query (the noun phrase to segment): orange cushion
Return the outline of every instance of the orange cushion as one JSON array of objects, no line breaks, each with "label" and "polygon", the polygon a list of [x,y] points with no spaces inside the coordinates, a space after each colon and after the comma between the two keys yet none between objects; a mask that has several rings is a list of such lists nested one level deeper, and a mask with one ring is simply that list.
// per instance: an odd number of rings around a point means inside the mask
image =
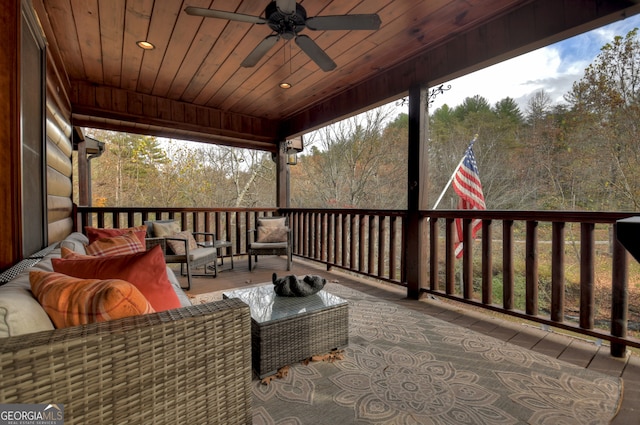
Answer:
[{"label": "orange cushion", "polygon": [[160,246],[156,246],[151,250],[139,253],[123,255],[100,257],[84,256],[62,248],[62,258],[55,258],[51,260],[54,271],[78,278],[103,279],[121,279],[133,284],[145,297],[156,311],[162,311],[181,307],[180,302],[168,278],[163,252]]},{"label": "orange cushion", "polygon": [[145,243],[141,243],[135,233],[130,231],[124,235],[98,239],[86,247],[86,252],[88,255],[99,256],[104,256],[130,254],[145,251]]},{"label": "orange cushion", "polygon": [[32,291],[57,328],[66,327],[111,320],[154,312],[153,308],[146,299],[135,286],[125,281],[116,279],[101,280],[95,279],[81,279],[54,272],[36,271],[30,271],[30,282]]},{"label": "orange cushion", "polygon": [[145,224],[140,226],[118,229],[97,228],[88,226],[85,226],[85,233],[89,240],[89,244],[90,244],[99,239],[112,237],[116,236],[120,236],[126,234],[131,231],[133,231],[144,246],[145,242],[147,227]]},{"label": "orange cushion", "polygon": [[[187,240],[189,246],[189,250],[191,251],[198,248],[197,242],[190,231],[184,231],[171,235],[170,238],[183,239]],[[185,243],[180,241],[170,240],[168,238],[167,243],[173,252],[178,255],[186,255]]]}]

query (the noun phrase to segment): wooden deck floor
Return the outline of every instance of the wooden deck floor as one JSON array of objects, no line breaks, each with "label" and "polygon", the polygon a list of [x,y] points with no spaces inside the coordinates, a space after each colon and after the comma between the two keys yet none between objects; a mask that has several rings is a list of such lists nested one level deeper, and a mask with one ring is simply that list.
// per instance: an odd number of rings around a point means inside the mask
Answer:
[{"label": "wooden deck floor", "polygon": [[[629,424],[640,424],[640,356],[634,353],[622,359],[610,356],[608,345],[598,346],[592,342],[542,329],[539,325],[527,323],[497,314],[474,310],[454,302],[425,297],[419,301],[408,300],[404,288],[371,279],[358,277],[338,270],[327,271],[324,265],[306,261],[295,258],[291,272],[286,272],[286,262],[284,258],[274,256],[260,257],[255,270],[249,273],[247,257],[235,257],[234,270],[229,270],[229,260],[225,259],[223,270],[216,278],[205,277],[193,278],[191,290],[186,292],[190,295],[242,287],[271,281],[271,273],[300,275],[317,274],[325,277],[328,281],[341,284],[349,287],[468,328],[537,352],[542,353],[573,364],[613,376],[622,377],[624,382],[624,395],[620,411],[612,423],[616,425]],[[186,285],[186,278],[179,279]]]}]

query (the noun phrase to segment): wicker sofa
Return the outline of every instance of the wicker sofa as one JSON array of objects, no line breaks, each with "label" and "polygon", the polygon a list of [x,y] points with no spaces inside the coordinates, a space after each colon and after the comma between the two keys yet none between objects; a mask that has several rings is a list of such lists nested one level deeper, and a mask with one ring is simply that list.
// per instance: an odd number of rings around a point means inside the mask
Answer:
[{"label": "wicker sofa", "polygon": [[[250,313],[247,305],[236,299],[191,306],[184,294],[179,298],[184,307],[151,314],[61,329],[48,329],[36,300],[22,297],[30,292],[23,287],[31,269],[47,270],[51,265],[51,258],[60,256],[60,249],[56,248],[0,288],[0,331],[9,331],[11,336],[0,337],[0,404],[51,403],[64,405],[64,424],[251,424],[251,360]],[[171,285],[180,288],[174,277]],[[37,328],[24,330],[29,323]],[[15,306],[23,307],[16,314]]]}]

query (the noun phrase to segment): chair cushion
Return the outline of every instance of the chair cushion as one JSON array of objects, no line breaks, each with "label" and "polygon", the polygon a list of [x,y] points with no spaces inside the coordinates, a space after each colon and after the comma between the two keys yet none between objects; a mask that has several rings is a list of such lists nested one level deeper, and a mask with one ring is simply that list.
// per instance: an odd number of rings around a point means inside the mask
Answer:
[{"label": "chair cushion", "polygon": [[116,319],[155,312],[143,294],[132,284],[122,280],[116,279],[101,280],[97,279],[81,279],[54,272],[31,271],[30,278],[32,291],[53,322],[56,328],[60,328]]},{"label": "chair cushion", "polygon": [[250,248],[253,249],[278,249],[282,248],[285,249],[288,247],[288,243],[286,242],[270,243],[265,243],[255,242],[250,244]]},{"label": "chair cushion", "polygon": [[258,227],[262,226],[269,227],[286,227],[286,217],[259,217],[256,222]]},{"label": "chair cushion", "polygon": [[[197,243],[191,232],[187,231],[183,231],[169,236],[168,237],[187,240],[190,252],[198,248]],[[185,246],[184,242],[167,239],[167,244],[175,254],[180,255],[185,255],[186,253]]]},{"label": "chair cushion", "polygon": [[85,226],[85,232],[89,240],[89,244],[90,244],[99,239],[107,238],[124,235],[131,231],[133,231],[144,246],[147,229],[146,225],[142,225],[134,227],[113,229],[102,228],[98,228],[87,226]]},{"label": "chair cushion", "polygon": [[52,259],[53,270],[74,277],[88,279],[120,279],[131,283],[144,295],[156,312],[182,307],[181,303],[169,280],[164,255],[160,246],[156,246],[150,250],[133,254],[101,257],[83,256],[70,252],[63,248],[61,259]]},{"label": "chair cushion", "polygon": [[16,336],[40,331],[53,330],[54,326],[50,318],[29,290],[21,287],[0,287],[0,338],[4,338],[12,336]]},{"label": "chair cushion", "polygon": [[64,247],[69,249],[80,254],[86,254],[86,247],[89,243],[89,240],[87,236],[79,232],[73,232],[62,241],[60,243],[60,247]]},{"label": "chair cushion", "polygon": [[146,244],[141,242],[134,232],[130,231],[124,235],[98,239],[86,247],[86,251],[88,255],[101,256],[130,254],[146,251]]},{"label": "chair cushion", "polygon": [[166,237],[171,236],[180,232],[180,224],[176,221],[169,221],[165,222],[157,221],[153,223],[153,232],[155,237]]},{"label": "chair cushion", "polygon": [[257,231],[257,237],[256,241],[259,243],[263,243],[286,242],[287,240],[288,232],[288,228],[281,226],[258,226]]}]

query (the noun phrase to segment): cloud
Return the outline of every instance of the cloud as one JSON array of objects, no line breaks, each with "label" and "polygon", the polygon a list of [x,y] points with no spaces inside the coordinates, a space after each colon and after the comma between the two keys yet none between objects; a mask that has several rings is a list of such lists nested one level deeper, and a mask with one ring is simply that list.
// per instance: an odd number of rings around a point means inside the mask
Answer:
[{"label": "cloud", "polygon": [[635,27],[640,27],[640,14],[628,18],[517,57],[445,83],[445,86],[451,84],[451,89],[437,96],[429,109],[434,110],[446,104],[450,107],[458,106],[468,97],[479,95],[485,98],[492,105],[507,97],[513,98],[524,114],[530,98],[538,91],[544,89],[555,105],[564,103],[564,95],[570,91],[573,83],[583,76],[585,68],[597,57],[602,47],[617,35],[624,36]]}]

